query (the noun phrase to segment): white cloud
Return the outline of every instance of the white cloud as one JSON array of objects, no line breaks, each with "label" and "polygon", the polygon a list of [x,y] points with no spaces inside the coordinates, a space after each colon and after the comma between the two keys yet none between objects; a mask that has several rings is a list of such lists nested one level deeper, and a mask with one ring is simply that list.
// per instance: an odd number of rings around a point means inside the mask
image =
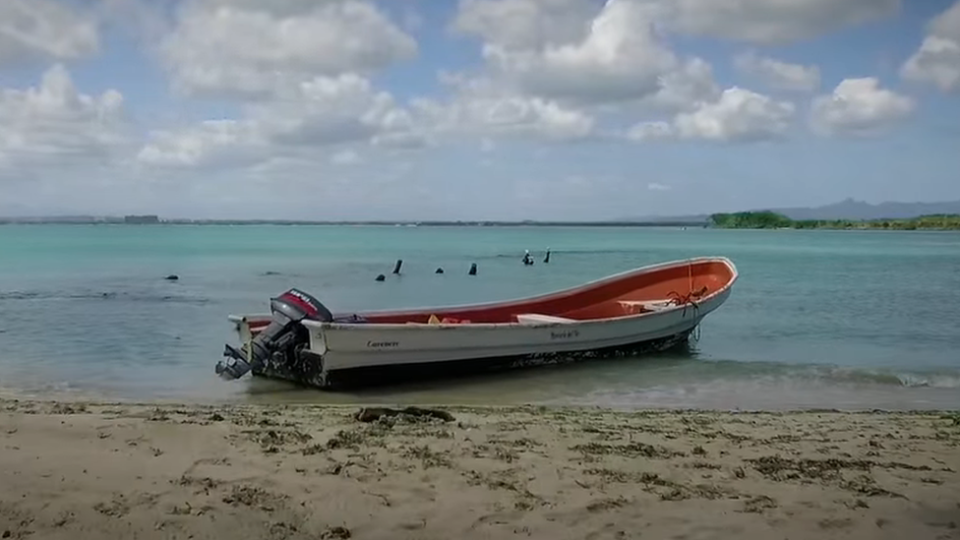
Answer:
[{"label": "white cloud", "polygon": [[782,137],[789,127],[795,113],[795,107],[791,102],[781,101],[747,90],[734,87],[724,91],[716,101],[702,103],[693,111],[679,113],[671,123],[660,121],[639,123],[628,131],[626,138],[637,141],[645,141],[663,139],[700,139],[727,142],[752,142]]},{"label": "white cloud", "polygon": [[247,165],[267,157],[268,151],[267,141],[255,123],[247,121],[225,120],[208,120],[185,129],[174,131],[156,131],[150,134],[150,141],[137,153],[137,158],[142,164],[169,167],[191,167],[234,166]]},{"label": "white cloud", "polygon": [[747,90],[734,87],[724,91],[717,102],[704,104],[692,113],[681,113],[674,121],[680,138],[698,138],[722,141],[752,141],[779,137],[787,130],[795,112],[794,104],[784,101],[777,101],[769,97]]},{"label": "white cloud", "polygon": [[414,150],[423,148],[433,143],[429,134],[412,127],[410,130],[378,133],[369,140],[375,146],[387,149],[402,150]]},{"label": "white cloud", "polygon": [[537,49],[550,45],[558,45],[580,41],[587,32],[589,22],[598,11],[594,3],[582,0],[462,0],[453,26],[461,32],[478,36],[488,43],[495,43],[510,50],[522,50]]},{"label": "white cloud", "polygon": [[360,158],[357,152],[351,149],[343,149],[332,155],[330,159],[331,163],[338,165],[352,165],[360,162]]},{"label": "white cloud", "polygon": [[[460,121],[488,126],[519,124],[540,127],[526,131],[542,134],[547,130],[534,112],[551,107],[565,112],[575,138],[601,133],[605,117],[621,122],[625,114],[664,112],[677,115],[670,121],[644,121],[633,126],[625,135],[632,140],[697,139],[744,142],[782,137],[797,113],[794,104],[737,87],[721,91],[709,63],[697,57],[683,58],[670,49],[662,34],[663,30],[761,43],[783,43],[890,16],[900,8],[900,0],[775,0],[606,0],[603,4],[573,0],[462,0],[455,28],[483,39],[484,70],[480,75],[449,78],[458,93],[446,110]],[[813,91],[821,84],[819,68],[747,54],[736,58],[736,65],[778,90]],[[505,118],[525,118],[524,122],[500,122],[503,110],[528,111],[526,115],[515,113]]]},{"label": "white cloud", "polygon": [[458,129],[482,134],[523,134],[551,140],[577,140],[602,134],[598,127],[603,116],[617,116],[628,110],[691,111],[699,101],[716,99],[719,93],[710,65],[699,58],[679,58],[655,31],[662,8],[656,1],[610,0],[602,4],[577,0],[463,0],[454,25],[459,30],[483,38],[484,69],[479,75],[445,74],[440,78],[454,90],[453,98],[445,102],[438,101],[422,102],[420,108],[441,129]]},{"label": "white cloud", "polygon": [[894,15],[900,10],[901,0],[662,0],[661,5],[665,6],[664,23],[671,29],[688,34],[764,44],[786,43],[829,33],[844,27],[866,23]]},{"label": "white cloud", "polygon": [[674,138],[675,134],[674,126],[668,122],[660,121],[654,121],[650,122],[641,122],[632,127],[627,133],[627,138],[631,140],[640,142],[645,141],[664,140]]},{"label": "white cloud", "polygon": [[[386,149],[422,148],[429,142],[427,134],[415,124],[410,112],[396,102],[390,93],[376,90],[369,79],[375,71],[395,62],[414,57],[418,45],[371,2],[356,0],[283,0],[267,3],[250,0],[185,0],[176,15],[176,23],[162,41],[160,51],[176,87],[191,94],[240,98],[241,114],[236,118],[212,120],[195,125],[155,131],[137,156],[142,165],[200,167],[224,164],[248,165],[275,158],[294,159],[311,155],[315,148],[351,143],[371,144]],[[343,165],[343,154],[333,160]]]},{"label": "white cloud", "polygon": [[72,163],[83,162],[105,162],[127,142],[126,124],[123,112],[123,96],[115,90],[108,90],[99,95],[81,94],[74,85],[69,73],[62,65],[55,65],[44,73],[39,86],[23,90],[7,89],[0,91],[0,174],[17,176],[45,167],[63,166]]},{"label": "white cloud", "polygon": [[1,0],[0,5],[0,65],[15,63],[30,59],[57,60],[71,60],[91,55],[99,51],[99,39],[97,25],[93,17],[73,9],[64,3],[47,0]]},{"label": "white cloud", "polygon": [[648,190],[653,191],[667,191],[671,190],[671,186],[659,183],[654,182],[647,185]]},{"label": "white cloud", "polygon": [[588,138],[594,134],[595,120],[591,115],[577,110],[566,108],[554,101],[534,97],[511,95],[497,95],[467,94],[445,103],[429,100],[420,100],[414,104],[418,114],[434,131],[472,134],[488,137],[492,135],[507,136],[530,136],[552,141],[567,141]]},{"label": "white cloud", "polygon": [[901,76],[910,81],[933,84],[943,92],[960,92],[960,0],[931,21],[928,34],[923,41],[918,51],[909,58],[901,68]]},{"label": "white cloud", "polygon": [[[871,22],[895,15],[901,7],[901,0],[616,0],[605,2],[607,9],[616,2],[632,4],[633,8],[646,10],[655,15],[659,25],[666,29],[687,34],[766,44],[784,43],[826,34],[844,27]],[[578,42],[588,33],[589,21],[596,14],[598,2],[583,0],[462,0],[454,26],[462,32],[476,35],[488,42],[497,43],[511,49],[536,49],[547,46]]]},{"label": "white cloud", "polygon": [[274,142],[294,145],[320,145],[369,139],[382,132],[404,131],[411,127],[411,120],[407,112],[399,108],[389,93],[375,90],[369,80],[354,74],[346,74],[336,77],[319,77],[299,85],[296,96],[255,104],[249,107],[249,116],[255,119]]},{"label": "white cloud", "polygon": [[887,130],[909,117],[915,108],[913,100],[889,90],[880,88],[877,78],[844,79],[834,90],[832,94],[815,97],[811,105],[810,119],[813,129],[820,134],[828,135],[871,136]]},{"label": "white cloud", "polygon": [[802,91],[814,91],[819,88],[821,79],[819,67],[813,65],[803,66],[805,65],[787,63],[772,58],[759,56],[752,51],[735,56],[734,61],[735,67],[744,73],[758,77],[766,84],[772,88],[781,90]]},{"label": "white cloud", "polygon": [[249,104],[244,109],[244,117],[239,120],[210,121],[181,130],[156,132],[139,154],[140,161],[147,164],[165,166],[204,166],[238,158],[241,163],[260,160],[278,153],[311,153],[313,148],[355,142],[369,142],[381,146],[406,148],[422,146],[425,138],[417,129],[409,112],[397,105],[390,94],[376,91],[368,80],[353,73],[335,77],[319,77],[297,85],[295,95]]},{"label": "white cloud", "polygon": [[176,86],[187,93],[219,96],[260,97],[282,94],[317,76],[334,76],[346,73],[367,74],[398,61],[413,58],[417,52],[416,41],[400,29],[372,4],[356,0],[331,0],[324,2],[289,0],[278,2],[228,2],[224,0],[187,0],[180,10],[175,28],[162,42],[161,54],[173,77]]},{"label": "white cloud", "polygon": [[721,91],[713,76],[713,70],[709,63],[699,58],[694,58],[689,60],[677,70],[660,77],[660,89],[654,94],[644,99],[641,103],[659,109],[670,111],[688,111],[696,108],[700,103],[714,101],[719,98]]},{"label": "white cloud", "polygon": [[580,103],[600,103],[639,99],[653,94],[661,89],[661,78],[682,67],[681,63],[654,33],[656,7],[628,0],[610,0],[589,24],[589,30],[581,41],[558,44],[550,43],[539,49],[513,49],[497,42],[489,42],[484,47],[484,56],[493,72],[504,83],[525,94]]}]

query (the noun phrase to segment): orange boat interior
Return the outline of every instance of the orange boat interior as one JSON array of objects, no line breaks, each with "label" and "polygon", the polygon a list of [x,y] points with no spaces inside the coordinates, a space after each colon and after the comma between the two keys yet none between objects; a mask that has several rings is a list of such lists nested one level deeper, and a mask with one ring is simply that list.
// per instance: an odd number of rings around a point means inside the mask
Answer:
[{"label": "orange boat interior", "polygon": [[695,261],[690,263],[653,270],[532,300],[497,303],[490,306],[430,311],[418,310],[363,314],[367,323],[392,324],[415,323],[442,323],[447,324],[541,322],[562,322],[566,320],[589,320],[622,317],[661,309],[666,306],[694,303],[726,286],[735,277],[732,268],[720,261]]}]

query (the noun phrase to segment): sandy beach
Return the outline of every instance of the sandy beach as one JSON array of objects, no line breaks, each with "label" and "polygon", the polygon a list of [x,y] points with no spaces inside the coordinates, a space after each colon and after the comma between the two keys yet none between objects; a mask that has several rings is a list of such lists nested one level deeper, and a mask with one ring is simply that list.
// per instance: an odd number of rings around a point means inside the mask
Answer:
[{"label": "sandy beach", "polygon": [[937,539],[960,538],[960,414],[803,412],[798,413],[620,412],[590,408],[443,408],[452,418],[404,415],[357,418],[359,407],[299,406],[165,406],[21,401],[0,401],[0,532],[3,538],[58,539],[246,538],[269,539],[423,539],[482,538],[675,539],[752,538]]}]

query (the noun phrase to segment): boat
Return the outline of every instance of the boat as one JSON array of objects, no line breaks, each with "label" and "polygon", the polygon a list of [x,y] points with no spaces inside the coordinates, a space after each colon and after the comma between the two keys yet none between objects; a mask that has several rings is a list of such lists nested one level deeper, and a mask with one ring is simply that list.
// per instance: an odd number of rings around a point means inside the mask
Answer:
[{"label": "boat", "polygon": [[229,315],[239,337],[240,348],[227,344],[214,372],[226,380],[239,379],[249,372],[254,376],[282,379],[317,388],[333,388],[343,381],[363,383],[363,379],[375,369],[409,370],[467,363],[480,366],[533,361],[631,356],[668,349],[686,342],[704,318],[725,303],[739,275],[734,264],[725,257],[708,257],[676,261],[641,267],[556,292],[514,300],[467,305],[334,314],[316,298],[294,287],[270,301],[271,314]]}]

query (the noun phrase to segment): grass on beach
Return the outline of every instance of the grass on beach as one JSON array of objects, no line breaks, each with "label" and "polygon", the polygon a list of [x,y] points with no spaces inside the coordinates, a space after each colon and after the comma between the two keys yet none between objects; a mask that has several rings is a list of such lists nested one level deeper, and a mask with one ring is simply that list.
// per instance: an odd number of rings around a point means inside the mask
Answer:
[{"label": "grass on beach", "polygon": [[454,419],[398,415],[358,422],[356,407],[306,406],[169,406],[0,401],[0,533],[5,538],[256,538],[260,539],[377,538],[721,538],[960,538],[960,415],[949,413],[729,413],[698,411],[619,412],[593,408],[444,408]]}]

